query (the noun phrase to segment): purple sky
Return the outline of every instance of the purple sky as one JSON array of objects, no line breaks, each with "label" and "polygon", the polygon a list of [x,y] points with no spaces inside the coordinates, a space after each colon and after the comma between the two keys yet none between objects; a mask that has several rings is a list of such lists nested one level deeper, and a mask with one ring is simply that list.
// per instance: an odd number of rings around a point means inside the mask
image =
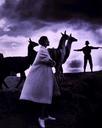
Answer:
[{"label": "purple sky", "polygon": [[[64,65],[63,64],[64,70],[64,72],[73,72],[82,71],[83,69],[83,53],[79,52],[78,53],[73,51],[73,49],[80,48],[84,46],[86,40],[89,40],[91,46],[100,46],[102,47],[102,13],[102,4],[101,0],[93,0],[95,1],[89,0],[70,0],[66,1],[62,0],[0,0],[0,52],[4,54],[4,56],[23,56],[27,55],[27,50],[28,40],[30,36],[34,41],[38,42],[39,37],[43,35],[47,35],[50,41],[50,47],[54,47],[56,48],[61,37],[60,33],[65,31],[66,30],[68,34],[72,33],[73,36],[78,39],[78,42],[73,43],[72,46],[71,53],[68,59]],[[98,50],[96,50],[92,51],[93,60],[94,66],[94,70],[101,70],[102,68],[102,49]],[[86,69],[89,70],[89,67]]]}]

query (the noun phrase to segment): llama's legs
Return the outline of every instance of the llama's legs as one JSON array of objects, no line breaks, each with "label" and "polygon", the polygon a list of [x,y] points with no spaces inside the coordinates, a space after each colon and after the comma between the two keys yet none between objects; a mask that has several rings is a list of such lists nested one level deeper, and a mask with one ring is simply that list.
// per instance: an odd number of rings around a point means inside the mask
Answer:
[{"label": "llama's legs", "polygon": [[62,65],[56,65],[55,69],[56,69],[55,75],[56,79],[56,80],[59,86],[62,84],[63,80],[63,70]]},{"label": "llama's legs", "polygon": [[26,77],[25,72],[21,72],[20,75],[20,80],[16,86],[16,88],[18,88],[22,81],[26,79]]}]

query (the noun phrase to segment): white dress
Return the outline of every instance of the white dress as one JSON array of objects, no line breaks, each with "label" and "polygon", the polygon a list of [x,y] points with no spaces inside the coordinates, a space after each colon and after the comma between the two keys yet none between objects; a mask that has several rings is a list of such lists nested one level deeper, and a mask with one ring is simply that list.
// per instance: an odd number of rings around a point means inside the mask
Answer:
[{"label": "white dress", "polygon": [[39,103],[51,104],[52,100],[53,92],[54,81],[54,77],[51,65],[52,61],[53,61],[50,56],[47,49],[45,47],[41,46],[38,52],[34,62],[33,63],[33,64],[25,81],[20,97],[20,99],[27,100]]}]

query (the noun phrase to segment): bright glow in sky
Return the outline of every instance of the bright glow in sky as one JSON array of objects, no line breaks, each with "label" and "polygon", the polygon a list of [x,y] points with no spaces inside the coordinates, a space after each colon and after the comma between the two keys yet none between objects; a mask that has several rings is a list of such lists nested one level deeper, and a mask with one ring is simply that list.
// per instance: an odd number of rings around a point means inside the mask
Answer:
[{"label": "bright glow in sky", "polygon": [[6,1],[4,0],[0,0],[0,6]]},{"label": "bright glow in sky", "polygon": [[1,19],[0,22],[0,28],[4,28],[6,23],[6,20],[5,19]]}]

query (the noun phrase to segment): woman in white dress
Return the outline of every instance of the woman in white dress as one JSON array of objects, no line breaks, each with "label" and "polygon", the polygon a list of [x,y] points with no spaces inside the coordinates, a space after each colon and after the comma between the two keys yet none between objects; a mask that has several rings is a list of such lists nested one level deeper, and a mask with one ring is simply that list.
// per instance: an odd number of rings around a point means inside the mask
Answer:
[{"label": "woman in white dress", "polygon": [[[46,47],[49,46],[49,41],[47,37],[46,36],[42,36],[39,40],[39,44],[41,45],[34,62],[33,63],[28,75],[25,81],[20,97],[21,100],[26,100],[31,101],[35,103],[40,103],[42,105],[41,112],[42,116],[41,114],[39,118],[38,119],[39,123],[42,128],[45,128],[45,121],[44,114],[47,108],[44,106],[47,106],[47,104],[51,104],[52,102],[53,90],[55,79],[54,80],[54,75],[52,69],[53,66],[55,66],[55,63],[50,56]],[[49,115],[49,118],[53,120],[55,118],[51,118]]]}]

